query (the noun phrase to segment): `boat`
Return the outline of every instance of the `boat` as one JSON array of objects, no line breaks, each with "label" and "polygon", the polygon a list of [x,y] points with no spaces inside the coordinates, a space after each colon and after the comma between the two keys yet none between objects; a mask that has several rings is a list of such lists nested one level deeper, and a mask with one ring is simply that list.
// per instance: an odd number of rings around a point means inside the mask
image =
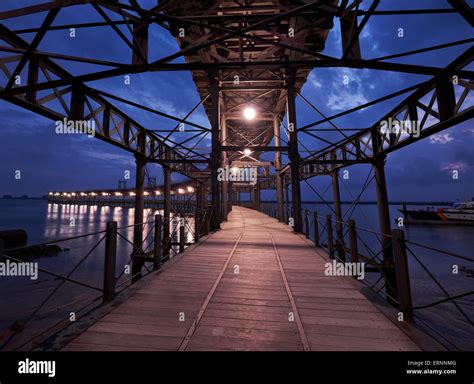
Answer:
[{"label": "boat", "polygon": [[474,198],[469,201],[458,202],[449,207],[439,207],[441,208],[428,207],[424,209],[408,209],[405,204],[402,209],[398,209],[404,216],[404,222],[407,224],[429,224],[452,225],[474,225]]}]

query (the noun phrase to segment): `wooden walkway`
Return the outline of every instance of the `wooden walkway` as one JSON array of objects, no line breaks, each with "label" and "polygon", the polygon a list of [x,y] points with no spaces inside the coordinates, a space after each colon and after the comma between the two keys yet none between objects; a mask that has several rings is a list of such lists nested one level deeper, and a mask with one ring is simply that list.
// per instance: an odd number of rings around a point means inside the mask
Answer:
[{"label": "wooden walkway", "polygon": [[150,277],[145,285],[136,290],[130,297],[69,343],[63,350],[311,350],[315,351],[350,350],[421,350],[400,327],[360,292],[362,284],[349,277],[328,277],[323,274],[327,258],[304,238],[294,234],[286,226],[263,214],[249,209],[235,207],[222,229],[168,263],[154,276]]}]

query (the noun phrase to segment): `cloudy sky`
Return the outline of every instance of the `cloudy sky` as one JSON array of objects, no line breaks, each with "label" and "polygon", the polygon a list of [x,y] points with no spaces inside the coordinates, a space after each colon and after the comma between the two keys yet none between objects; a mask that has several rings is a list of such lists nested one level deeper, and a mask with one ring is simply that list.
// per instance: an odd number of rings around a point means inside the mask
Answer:
[{"label": "cloudy sky", "polygon": [[[54,122],[0,100],[0,194],[41,196],[49,191],[116,187],[118,180],[123,178],[124,171],[134,171],[134,160],[132,155],[98,140],[74,135],[55,135]],[[474,136],[474,127],[470,121],[391,154],[387,160],[387,174],[391,200],[454,200],[474,197],[474,152],[471,147]],[[457,14],[412,16],[373,16],[361,35],[361,48],[363,57],[368,59],[469,38],[473,36],[469,24]],[[428,79],[427,76],[369,70],[337,68],[325,68],[312,71],[302,91],[303,96],[311,101],[327,117]],[[91,87],[105,91],[160,111],[183,118],[198,103],[199,98],[190,74],[186,72],[159,72],[146,74],[132,75],[130,84],[124,84],[124,76],[87,83]],[[129,63],[130,51],[110,28],[77,29],[75,38],[70,37],[67,30],[49,32],[38,48],[43,51]],[[402,96],[334,120],[334,124],[340,128],[366,128],[373,124],[405,97]],[[444,67],[470,46],[465,44],[450,48],[394,60],[395,62]],[[154,60],[174,52],[178,48],[173,38],[165,31],[156,26],[151,28],[150,59]],[[100,16],[88,5],[63,9],[52,25],[100,21]],[[114,101],[120,107],[148,129],[171,129],[176,123]],[[370,170],[368,164],[349,168],[349,178],[340,189],[344,199],[357,194]],[[379,9],[427,8],[449,8],[447,1],[402,1],[382,0]],[[340,23],[336,19],[334,28],[329,34],[324,53],[331,56],[341,57]],[[13,30],[39,26],[45,14],[41,14],[3,21],[4,25]],[[303,185],[304,200],[317,199],[312,186],[323,196],[330,178],[323,176],[310,180],[311,186]],[[298,104],[298,127],[320,120],[321,116],[299,99]],[[76,75],[105,68],[57,60],[59,64]],[[303,147],[313,150],[327,145],[304,134],[300,134],[303,158],[305,154]],[[7,1],[0,2],[0,11],[36,4],[44,1]],[[199,108],[190,120],[205,126],[210,125],[203,110]],[[149,172],[161,182],[161,173],[159,167],[150,165]],[[320,133],[324,137],[334,141],[341,138],[338,133]],[[368,188],[365,198],[373,199],[373,186]],[[139,1],[143,7],[149,7],[157,1]],[[24,33],[20,36],[30,42],[33,34]],[[452,176],[453,169],[459,170],[459,177],[456,181]],[[469,96],[464,107],[472,106],[474,100]],[[16,170],[21,170],[21,180],[14,179]],[[6,77],[1,72],[0,81],[5,86]],[[321,124],[317,128],[331,128],[330,124]],[[209,140],[205,139],[200,146],[209,146]],[[370,5],[371,1],[365,1],[364,9]],[[403,37],[398,35],[403,28]]]}]

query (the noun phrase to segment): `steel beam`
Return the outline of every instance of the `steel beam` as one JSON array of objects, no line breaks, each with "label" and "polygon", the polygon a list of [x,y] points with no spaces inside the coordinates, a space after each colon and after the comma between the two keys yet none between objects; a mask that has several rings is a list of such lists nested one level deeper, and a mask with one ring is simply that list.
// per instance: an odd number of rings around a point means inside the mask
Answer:
[{"label": "steel beam", "polygon": [[293,222],[293,230],[298,233],[302,231],[301,201],[300,178],[300,156],[298,150],[297,125],[296,112],[296,101],[295,83],[296,71],[290,70],[287,74],[287,106],[289,145],[288,155],[290,162],[291,181],[292,189]]},{"label": "steel beam", "polygon": [[361,53],[359,40],[359,36],[354,34],[358,27],[357,16],[356,11],[351,11],[346,13],[340,17],[341,39],[343,52],[347,52],[347,58],[352,59],[361,59]]},{"label": "steel beam", "polygon": [[373,164],[375,180],[376,194],[379,222],[379,229],[381,236],[381,243],[383,260],[382,271],[385,282],[385,290],[389,302],[395,304],[397,300],[397,289],[393,258],[393,251],[391,235],[391,221],[390,217],[388,193],[386,181],[384,165],[385,161],[385,156],[381,155],[376,157]]},{"label": "steel beam", "polygon": [[275,146],[233,146],[225,145],[220,148],[224,151],[235,151],[233,152],[242,151],[248,149],[255,152],[272,152],[276,151],[281,152],[285,152],[289,150],[289,146],[279,146],[281,145]]},{"label": "steel beam", "polygon": [[[275,169],[275,177],[277,210],[277,218],[280,222],[284,221],[283,193],[283,182],[282,177],[279,173],[281,166],[281,151],[275,151],[275,161],[274,165]],[[280,147],[281,143],[280,136],[280,121],[277,115],[274,118],[274,143],[276,147]]]},{"label": "steel beam", "polygon": [[214,231],[220,229],[221,217],[221,207],[220,182],[218,179],[218,171],[221,161],[220,127],[219,126],[220,119],[219,108],[219,72],[214,70],[208,73],[210,82],[211,114],[210,119],[212,135],[211,144],[211,159],[210,163],[211,173],[211,184],[212,206],[213,211],[211,221],[211,227]]},{"label": "steel beam", "polygon": [[[224,148],[227,143],[227,122],[225,117],[223,114],[221,121],[221,147],[222,151],[221,162],[221,167],[224,169],[229,166],[227,158],[227,153]],[[222,191],[221,189],[222,195],[222,220],[227,221],[229,200],[229,183],[227,179],[221,180]]]},{"label": "steel beam", "polygon": [[339,182],[339,173],[337,169],[332,172],[331,176],[332,178],[333,204],[335,216],[336,224],[335,222],[336,234],[336,248],[338,256],[339,261],[344,262],[346,261],[345,253],[344,248],[344,237],[342,221],[343,219],[341,204]]},{"label": "steel beam", "polygon": [[451,78],[445,77],[435,77],[435,88],[438,107],[439,118],[441,122],[446,121],[454,117],[456,104],[455,93],[453,83]]},{"label": "steel beam", "polygon": [[470,27],[474,27],[474,12],[472,7],[464,0],[448,0],[448,1],[455,10],[472,26]]},{"label": "steel beam", "polygon": [[143,253],[142,243],[143,245],[143,221],[144,201],[145,179],[145,171],[146,161],[144,157],[140,155],[135,155],[136,163],[136,171],[135,194],[134,224],[133,237],[133,241],[134,249],[132,255],[132,281],[136,281],[140,279],[143,262],[141,258]]},{"label": "steel beam", "polygon": [[170,246],[169,245],[171,242],[171,233],[170,229],[171,215],[172,202],[171,201],[171,168],[165,165],[162,167],[164,179],[163,204],[164,204],[163,223],[163,241],[165,246],[163,248],[163,257],[169,257]]}]

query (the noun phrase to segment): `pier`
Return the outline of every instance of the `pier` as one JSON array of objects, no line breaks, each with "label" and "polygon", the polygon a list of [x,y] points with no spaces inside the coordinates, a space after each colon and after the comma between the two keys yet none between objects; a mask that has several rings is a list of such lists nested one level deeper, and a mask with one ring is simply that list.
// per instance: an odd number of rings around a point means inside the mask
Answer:
[{"label": "pier", "polygon": [[[449,306],[450,316],[472,328],[472,314],[461,301],[472,298],[474,291],[450,292],[419,258],[416,249],[436,251],[468,265],[474,258],[406,240],[404,226],[394,227],[389,208],[390,189],[385,178],[391,154],[472,119],[473,55],[472,39],[407,50],[384,57],[369,58],[364,54],[360,36],[371,18],[396,16],[425,17],[442,12],[459,17],[459,23],[473,24],[472,9],[463,1],[450,1],[447,10],[404,9],[381,11],[376,0],[363,10],[356,1],[161,1],[147,10],[134,1],[71,0],[50,2],[0,12],[0,19],[7,20],[42,14],[42,23],[36,27],[16,29],[0,24],[1,99],[47,119],[53,130],[56,122],[95,122],[87,140],[97,140],[125,151],[134,161],[134,177],[127,188],[122,180],[116,189],[49,191],[48,200],[52,206],[84,205],[133,208],[133,224],[122,229],[114,218],[97,233],[83,233],[46,242],[44,246],[98,236],[69,274],[40,269],[58,280],[58,285],[38,300],[38,308],[16,320],[0,338],[0,349],[101,351],[124,350],[186,350],[403,351],[442,350],[451,346],[442,333],[428,332],[419,313],[427,308]],[[341,68],[423,76],[423,81],[329,116],[302,93],[311,73],[325,68]],[[142,101],[119,96],[93,81],[175,71],[190,73],[200,101],[184,116],[173,116]],[[128,57],[125,62],[87,57],[43,51],[39,44],[54,32],[85,29],[112,30]],[[74,313],[74,322],[68,318],[72,309],[62,308],[52,326],[41,317],[41,329],[27,330],[40,312],[66,283],[90,289],[98,296]],[[364,167],[369,172],[346,217],[342,207],[343,172],[353,166]],[[376,198],[377,229],[364,228],[350,216],[366,190],[371,188]],[[416,304],[410,272],[415,263],[442,294],[428,303]],[[103,279],[100,287],[72,276],[92,254],[103,258]],[[421,65],[419,59],[410,64],[391,59],[417,59],[419,54],[468,45],[444,66]],[[369,125],[357,128],[358,112],[397,99]],[[73,25],[61,18],[62,10],[92,10],[95,17]],[[338,23],[341,57],[323,54],[329,34]],[[315,178],[326,178],[332,197],[329,203],[309,182]],[[0,238],[0,254],[15,263],[24,248],[6,249]],[[322,214],[302,202],[310,196],[329,207],[330,214]],[[154,27],[172,39],[177,52],[165,52]],[[363,267],[364,276],[343,276],[330,272],[331,265],[340,265],[345,274]],[[300,112],[303,105],[315,114],[315,122],[301,124]],[[131,111],[167,121],[145,126]],[[126,249],[130,255],[125,273],[117,263],[117,254]],[[190,119],[200,108],[209,121],[209,127]],[[338,126],[337,118],[350,115],[355,120],[351,127]],[[386,122],[400,121],[399,130],[386,130]],[[417,122],[416,127],[401,131],[407,122]],[[274,203],[265,203],[264,194],[270,194]],[[372,236],[376,245],[368,244],[366,236]]]},{"label": "pier", "polygon": [[264,214],[247,208],[235,207],[220,231],[213,233],[162,267],[160,271],[151,274],[125,299],[112,307],[88,329],[70,340],[62,349],[70,351],[153,350],[283,350],[297,351],[364,350],[420,351],[427,343],[413,327],[407,324],[400,326],[397,311],[380,302],[376,304],[364,295],[364,285],[350,277],[333,277],[325,275],[325,264],[330,261],[326,254],[303,236],[294,234],[287,226]]}]

